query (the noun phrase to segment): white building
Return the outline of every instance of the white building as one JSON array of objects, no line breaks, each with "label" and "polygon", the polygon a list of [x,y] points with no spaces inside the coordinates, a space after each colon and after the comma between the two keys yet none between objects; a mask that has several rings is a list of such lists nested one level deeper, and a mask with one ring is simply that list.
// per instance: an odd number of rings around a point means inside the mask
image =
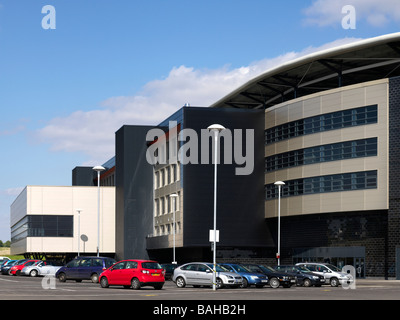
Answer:
[{"label": "white building", "polygon": [[[81,255],[96,253],[98,240],[98,187],[89,186],[27,186],[19,195],[11,206],[10,222],[12,243],[11,248],[11,255],[22,254],[41,257],[43,253],[48,257],[60,257],[75,256],[79,251]],[[100,228],[99,249],[100,255],[110,255],[115,253],[115,187],[100,187]]]}]

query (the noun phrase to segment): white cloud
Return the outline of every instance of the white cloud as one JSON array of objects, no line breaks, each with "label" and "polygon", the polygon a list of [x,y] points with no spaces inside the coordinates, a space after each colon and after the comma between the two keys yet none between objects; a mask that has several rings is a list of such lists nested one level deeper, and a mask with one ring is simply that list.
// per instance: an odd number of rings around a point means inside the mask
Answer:
[{"label": "white cloud", "polygon": [[283,63],[313,52],[355,41],[355,38],[345,38],[327,44],[318,48],[309,47],[299,52],[290,52],[274,58],[266,59],[252,63],[248,66],[237,68],[230,68],[226,66],[211,70],[198,70],[194,68],[183,66],[173,68],[165,79],[152,81],[146,84],[138,94],[133,96],[126,96],[112,97],[102,102],[98,109],[86,112],[77,111],[66,117],[53,119],[43,128],[36,133],[42,142],[49,143],[53,151],[80,152],[91,158],[84,165],[93,165],[106,161],[114,155],[115,148],[114,143],[115,137],[114,133],[123,125],[156,125],[188,102],[192,106],[202,106],[207,107],[244,83],[266,71]]},{"label": "white cloud", "polygon": [[17,187],[15,188],[8,188],[4,190],[1,190],[0,193],[4,195],[11,196],[17,196],[21,193],[24,188],[25,187]]},{"label": "white cloud", "polygon": [[345,15],[342,12],[342,8],[346,5],[352,5],[355,9],[357,22],[364,19],[371,25],[375,27],[381,27],[392,21],[393,22],[400,23],[400,0],[382,0],[378,1],[374,0],[315,0],[310,7],[306,8],[303,12],[306,17],[304,21],[308,24],[320,26],[324,26],[335,25],[340,27],[342,19]]}]

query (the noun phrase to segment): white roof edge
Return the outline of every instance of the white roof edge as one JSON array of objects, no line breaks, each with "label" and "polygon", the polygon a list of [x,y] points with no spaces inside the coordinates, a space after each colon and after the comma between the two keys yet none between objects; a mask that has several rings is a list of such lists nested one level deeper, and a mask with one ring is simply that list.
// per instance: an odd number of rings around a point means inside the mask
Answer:
[{"label": "white roof edge", "polygon": [[361,40],[331,48],[326,49],[308,54],[292,60],[283,63],[275,68],[269,69],[263,73],[250,80],[230,93],[209,106],[211,108],[216,106],[231,97],[242,91],[247,87],[265,77],[269,74],[276,74],[278,71],[282,71],[286,69],[295,67],[297,65],[305,64],[309,61],[320,59],[326,56],[334,54],[338,54],[353,50],[360,49],[364,47],[367,47],[373,44],[377,45],[381,43],[386,43],[395,40],[400,40],[400,32],[398,32]]}]

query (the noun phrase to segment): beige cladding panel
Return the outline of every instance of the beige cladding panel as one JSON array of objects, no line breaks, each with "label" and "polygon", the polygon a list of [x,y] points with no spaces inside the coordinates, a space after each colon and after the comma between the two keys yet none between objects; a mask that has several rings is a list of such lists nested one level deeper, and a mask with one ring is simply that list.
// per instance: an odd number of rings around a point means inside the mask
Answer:
[{"label": "beige cladding panel", "polygon": [[[278,105],[266,111],[266,129],[292,121],[331,112],[378,104],[378,123],[310,134],[270,144],[265,147],[265,157],[289,151],[338,142],[375,137],[378,137],[378,156],[320,163],[279,170],[265,174],[265,183],[269,184],[279,180],[283,181],[310,177],[360,171],[378,170],[378,189],[326,193],[301,196],[294,196],[281,199],[281,216],[331,212],[388,209],[388,203],[388,81],[386,79],[322,92]],[[277,216],[277,200],[266,201],[265,214],[267,218]]]}]

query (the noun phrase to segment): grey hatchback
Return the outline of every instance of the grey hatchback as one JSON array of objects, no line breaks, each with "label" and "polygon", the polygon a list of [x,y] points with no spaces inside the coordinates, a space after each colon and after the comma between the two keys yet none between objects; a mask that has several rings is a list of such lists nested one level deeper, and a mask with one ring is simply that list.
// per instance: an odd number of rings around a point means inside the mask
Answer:
[{"label": "grey hatchback", "polygon": [[68,263],[57,271],[55,275],[59,280],[60,282],[64,282],[67,280],[75,280],[79,282],[83,280],[90,280],[94,283],[98,283],[99,275],[105,270],[117,262],[114,259],[106,257],[86,257],[82,256],[76,258]]},{"label": "grey hatchback", "polygon": [[[195,262],[185,264],[179,267],[174,270],[172,279],[174,283],[176,283],[177,287],[182,288],[188,285],[193,285],[194,287],[207,286],[212,286],[213,272],[213,263]],[[243,281],[241,276],[235,273],[226,270],[218,265],[216,267],[216,285],[217,289],[219,289],[227,286],[230,287],[239,287]]]}]

